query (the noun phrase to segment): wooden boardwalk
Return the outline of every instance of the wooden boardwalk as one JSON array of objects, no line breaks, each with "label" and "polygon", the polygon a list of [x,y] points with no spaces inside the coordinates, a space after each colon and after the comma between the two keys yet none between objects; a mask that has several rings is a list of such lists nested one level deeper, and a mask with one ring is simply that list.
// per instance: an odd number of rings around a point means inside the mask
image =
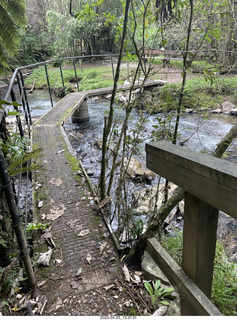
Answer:
[{"label": "wooden boardwalk", "polygon": [[[84,92],[72,93],[66,96],[34,124],[32,130],[32,143],[41,150],[39,163],[43,169],[34,173],[33,182],[34,220],[42,223],[51,222],[49,229],[34,246],[35,253],[48,251],[50,247],[53,251],[50,267],[37,267],[36,278],[47,282],[39,289],[39,294],[46,296],[48,301],[43,315],[108,315],[107,299],[103,299],[104,291],[103,287],[113,284],[116,278],[121,272],[121,264],[109,232],[102,218],[94,211],[93,198],[89,190],[88,184],[83,176],[79,161],[76,157],[64,130],[63,125],[84,100],[88,96],[106,94],[112,91],[112,87],[103,89]],[[93,294],[95,290],[99,308],[89,305],[86,293]],[[56,301],[61,301],[61,306],[55,311],[52,307]],[[52,237],[55,247],[50,246],[49,235]],[[158,85],[151,81],[149,85]],[[125,89],[129,86],[123,86],[119,89]],[[67,303],[70,298],[70,305]]]}]

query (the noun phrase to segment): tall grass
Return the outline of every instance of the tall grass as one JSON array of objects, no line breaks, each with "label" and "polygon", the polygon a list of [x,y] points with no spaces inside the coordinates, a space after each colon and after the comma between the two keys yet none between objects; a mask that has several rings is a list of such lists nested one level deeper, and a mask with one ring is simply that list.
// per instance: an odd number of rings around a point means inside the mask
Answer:
[{"label": "tall grass", "polygon": [[[226,316],[237,316],[237,267],[236,263],[229,261],[226,255],[224,247],[218,239],[216,247],[216,251],[214,265],[214,269],[212,291],[212,295],[211,300],[215,306],[219,309],[222,314]],[[178,264],[181,265],[182,255],[182,232],[177,231],[175,237],[167,236],[162,236],[162,245]]]}]

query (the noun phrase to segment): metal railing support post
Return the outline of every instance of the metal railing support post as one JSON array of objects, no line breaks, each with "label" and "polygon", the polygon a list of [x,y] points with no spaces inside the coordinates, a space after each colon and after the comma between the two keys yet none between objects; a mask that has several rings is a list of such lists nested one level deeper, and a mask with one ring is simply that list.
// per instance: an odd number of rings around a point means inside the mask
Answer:
[{"label": "metal railing support post", "polygon": [[30,138],[30,128],[29,124],[27,111],[26,109],[25,100],[23,94],[23,90],[21,84],[19,75],[17,73],[17,81],[20,95],[22,104],[24,111],[25,118],[28,130],[28,135]]},{"label": "metal railing support post", "polygon": [[3,192],[4,192],[7,203],[13,224],[13,226],[16,236],[18,242],[19,248],[21,255],[26,271],[30,286],[34,287],[36,283],[36,279],[33,270],[26,242],[21,226],[21,222],[19,216],[17,207],[14,198],[14,194],[13,196],[11,181],[8,173],[6,167],[3,154],[0,149],[0,177],[2,184]]},{"label": "metal railing support post", "polygon": [[45,66],[45,70],[46,76],[48,87],[51,104],[52,108],[53,107],[53,103],[51,90],[49,78],[47,67],[46,63]]},{"label": "metal railing support post", "polygon": [[66,96],[65,87],[63,75],[62,66],[61,61],[59,61],[59,65],[60,69],[61,77],[63,88],[63,95]]},{"label": "metal railing support post", "polygon": [[25,103],[27,108],[28,116],[30,121],[30,125],[32,125],[32,121],[31,114],[28,101],[27,94],[25,86],[23,74],[21,70],[19,70],[21,80],[23,92],[24,93]]},{"label": "metal railing support post", "polygon": [[[21,120],[19,115],[16,115],[17,122],[21,138],[25,137],[24,136],[24,131],[22,125]],[[15,93],[13,89],[12,88],[10,93],[11,95],[12,102],[17,102],[16,99]],[[18,110],[17,106],[14,106],[13,104],[14,109],[18,112]]]},{"label": "metal railing support post", "polygon": [[74,72],[75,74],[77,86],[78,91],[79,93],[79,86],[77,74],[75,62],[75,59],[73,59]]}]

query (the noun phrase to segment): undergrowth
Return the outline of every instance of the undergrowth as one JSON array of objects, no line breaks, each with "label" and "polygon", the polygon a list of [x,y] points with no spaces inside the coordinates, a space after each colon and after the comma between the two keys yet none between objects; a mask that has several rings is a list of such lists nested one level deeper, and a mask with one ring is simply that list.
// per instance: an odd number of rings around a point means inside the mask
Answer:
[{"label": "undergrowth", "polygon": [[[228,316],[237,316],[237,267],[235,263],[229,261],[226,255],[224,247],[221,242],[217,239],[216,250],[214,265],[214,269],[212,289],[212,295],[211,300],[223,315]],[[181,266],[182,254],[182,232],[177,232],[175,237],[167,236],[162,236],[162,245],[177,263]]]}]

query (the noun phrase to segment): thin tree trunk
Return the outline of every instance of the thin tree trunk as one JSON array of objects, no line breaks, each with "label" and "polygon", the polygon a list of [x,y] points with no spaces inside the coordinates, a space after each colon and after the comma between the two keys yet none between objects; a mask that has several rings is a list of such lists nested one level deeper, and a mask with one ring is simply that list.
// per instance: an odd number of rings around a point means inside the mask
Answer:
[{"label": "thin tree trunk", "polygon": [[190,16],[188,30],[187,36],[186,47],[183,58],[183,77],[181,90],[179,98],[179,101],[177,113],[175,128],[173,138],[173,142],[171,143],[175,144],[177,143],[178,127],[179,127],[180,115],[183,98],[186,81],[187,73],[187,60],[189,48],[191,32],[193,16],[193,0],[190,0]]},{"label": "thin tree trunk", "polygon": [[129,8],[130,4],[130,0],[126,0],[125,14],[124,18],[123,31],[121,42],[120,51],[118,59],[117,67],[115,76],[114,83],[110,105],[110,111],[108,119],[107,124],[104,129],[103,136],[102,157],[101,164],[100,185],[100,196],[102,201],[105,198],[106,194],[106,184],[105,180],[106,172],[106,163],[107,147],[108,149],[107,143],[108,137],[112,126],[114,110],[114,104],[117,88],[119,78],[120,74],[120,68],[122,60],[124,46],[124,42],[126,34],[128,19]]}]

